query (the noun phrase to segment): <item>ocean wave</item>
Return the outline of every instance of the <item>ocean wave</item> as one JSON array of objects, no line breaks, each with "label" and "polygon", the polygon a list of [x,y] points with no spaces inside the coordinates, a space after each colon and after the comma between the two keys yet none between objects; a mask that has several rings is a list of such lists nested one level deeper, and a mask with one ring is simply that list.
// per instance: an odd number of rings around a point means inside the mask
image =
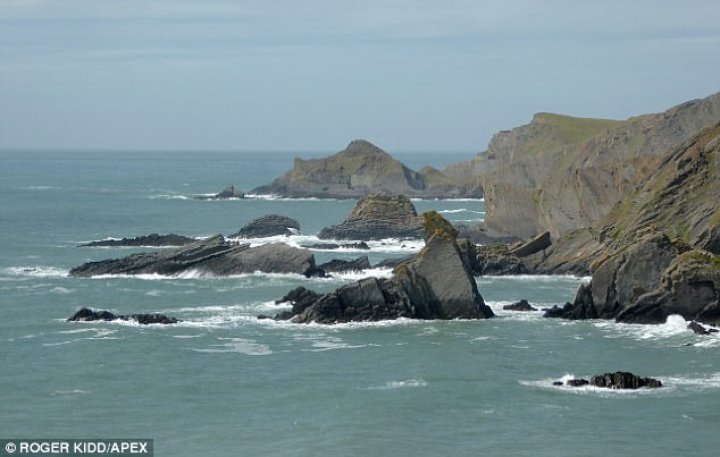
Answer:
[{"label": "ocean wave", "polygon": [[700,347],[720,347],[720,333],[715,333],[708,335],[695,335],[693,331],[687,328],[688,322],[680,315],[669,315],[664,324],[633,324],[619,323],[612,321],[604,321],[596,322],[592,325],[606,333],[607,338],[625,337],[640,341],[645,340],[677,340],[680,336],[683,339],[677,343],[686,341],[688,337],[692,339],[689,345]]},{"label": "ocean wave", "polygon": [[437,213],[448,214],[454,214],[468,212],[466,213],[485,214],[487,213],[484,211],[470,210],[466,208],[463,208],[459,209],[438,210]]},{"label": "ocean wave", "polygon": [[18,266],[16,267],[8,267],[3,269],[2,271],[9,276],[26,277],[51,278],[61,278],[68,277],[69,270],[61,269],[56,267],[46,266]]},{"label": "ocean wave", "polygon": [[258,356],[270,355],[274,353],[267,345],[258,343],[254,340],[243,338],[218,338],[218,340],[227,342],[219,344],[211,345],[207,348],[191,348],[192,351],[203,353],[237,353],[245,355]]},{"label": "ocean wave", "polygon": [[592,277],[590,276],[578,276],[569,274],[555,275],[533,275],[524,274],[520,275],[502,275],[496,276],[492,275],[482,276],[476,276],[475,278],[478,284],[497,281],[512,281],[531,282],[552,283],[561,280],[571,281],[585,284],[589,283]]},{"label": "ocean wave", "polygon": [[260,238],[234,238],[228,237],[227,239],[233,242],[240,243],[249,243],[251,247],[255,247],[268,244],[283,243],[293,247],[309,249],[312,251],[323,252],[355,252],[366,253],[370,252],[381,253],[407,253],[418,252],[423,248],[425,244],[424,240],[416,239],[407,239],[389,238],[377,240],[364,241],[370,249],[363,249],[343,247],[332,249],[316,249],[308,247],[317,244],[341,244],[358,243],[363,240],[351,240],[321,239],[314,235],[303,235],[299,234],[286,236],[282,235]]},{"label": "ocean wave", "polygon": [[60,187],[48,185],[29,185],[31,186],[26,186],[21,189],[27,190],[40,191],[54,190],[58,190],[61,188]]},{"label": "ocean wave", "polygon": [[410,388],[427,387],[427,382],[420,378],[421,379],[410,379],[399,381],[389,381],[382,385],[371,386],[366,389],[368,390],[390,390],[399,389]]},{"label": "ocean wave", "polygon": [[273,194],[245,194],[245,199],[259,200],[270,201],[340,201],[336,198],[305,197],[284,197],[279,195]]}]

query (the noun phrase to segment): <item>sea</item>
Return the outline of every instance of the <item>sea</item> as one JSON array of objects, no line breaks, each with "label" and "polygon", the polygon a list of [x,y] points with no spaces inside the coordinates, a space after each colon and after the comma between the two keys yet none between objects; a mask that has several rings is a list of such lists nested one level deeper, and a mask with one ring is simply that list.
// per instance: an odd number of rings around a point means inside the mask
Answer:
[{"label": "sea", "polygon": [[[390,270],[376,268],[322,279],[280,274],[251,274],[221,278],[189,273],[178,276],[110,276],[88,279],[68,278],[68,270],[85,262],[118,257],[158,248],[87,248],[78,245],[94,240],[172,233],[201,238],[220,233],[229,235],[254,218],[273,212],[298,219],[302,229],[296,236],[251,240],[255,244],[282,242],[300,246],[316,242],[320,228],[341,222],[356,204],[354,200],[280,198],[269,194],[228,201],[197,201],[188,196],[217,193],[230,183],[245,191],[270,181],[292,167],[293,153],[243,152],[3,151],[0,158],[0,438],[153,438],[155,456],[553,456],[716,456],[720,431],[720,337],[693,335],[679,315],[660,325],[631,325],[598,320],[570,321],[542,318],[542,309],[571,301],[578,286],[589,278],[566,276],[477,277],[478,289],[497,317],[486,320],[425,321],[412,320],[324,325],[257,320],[256,316],[288,309],[275,301],[299,285],[324,293],[367,276],[390,276]],[[664,388],[627,391],[552,386],[552,381],[623,370],[660,379]],[[122,313],[163,313],[183,320],[177,325],[142,325],[123,322],[66,322],[82,306]],[[345,249],[315,251],[317,262],[368,254],[372,263],[418,251],[423,243],[390,239],[370,243],[370,253]],[[417,211],[437,210],[451,221],[470,223],[485,218],[483,200],[414,200]],[[412,168],[443,165],[471,158],[471,154],[405,154],[396,155]],[[501,307],[525,298],[541,311],[512,313]]]}]

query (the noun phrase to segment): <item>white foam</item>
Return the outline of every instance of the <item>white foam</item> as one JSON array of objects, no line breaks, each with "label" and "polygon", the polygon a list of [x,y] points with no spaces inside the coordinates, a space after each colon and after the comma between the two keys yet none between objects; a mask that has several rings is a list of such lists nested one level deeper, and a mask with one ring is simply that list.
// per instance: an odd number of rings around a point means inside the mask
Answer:
[{"label": "white foam", "polygon": [[[558,391],[559,392],[581,395],[590,395],[604,397],[631,396],[660,395],[664,395],[669,393],[675,389],[665,384],[665,379],[660,379],[664,386],[660,388],[621,389],[611,389],[587,385],[576,387],[566,385],[566,381],[574,379],[588,379],[592,376],[583,376],[577,377],[572,374],[566,374],[559,378],[549,378],[533,381],[518,381],[522,385],[528,387]],[[554,385],[553,383],[558,381],[562,382],[562,385]]]},{"label": "white foam", "polygon": [[372,268],[363,270],[355,271],[348,271],[336,273],[331,273],[332,277],[350,281],[355,281],[370,277],[383,278],[391,278],[393,269],[388,268]]},{"label": "white foam", "polygon": [[2,270],[4,273],[12,276],[17,276],[49,278],[59,278],[68,277],[68,270],[58,268],[49,266],[20,266],[16,267],[8,267]]},{"label": "white foam", "polygon": [[285,197],[275,194],[245,194],[245,199],[249,199],[271,201],[338,201],[338,198],[330,198],[308,197]]},{"label": "white foam", "polygon": [[46,191],[47,190],[57,190],[61,188],[59,187],[47,185],[31,185],[23,188],[23,189],[30,190]]},{"label": "white foam", "polygon": [[607,337],[614,338],[620,336],[640,340],[675,340],[679,337],[688,338],[692,338],[696,340],[693,346],[702,347],[716,347],[720,346],[720,333],[715,333],[708,335],[700,335],[696,336],[687,326],[689,322],[679,315],[669,315],[664,324],[633,324],[619,323],[611,321],[600,321],[592,324],[597,328],[607,333]]},{"label": "white foam", "polygon": [[534,275],[523,274],[519,275],[508,275],[496,276],[492,275],[480,276],[476,276],[476,281],[503,281],[542,282],[556,282],[560,280],[572,281],[580,283],[587,283],[591,281],[592,276],[578,276],[569,274],[557,275]]},{"label": "white foam", "polygon": [[273,354],[273,351],[266,345],[257,343],[254,340],[242,338],[218,338],[218,340],[228,341],[217,345],[212,345],[208,348],[199,349],[195,348],[191,349],[196,352],[207,353],[237,353],[254,356],[260,356]]},{"label": "white foam", "polygon": [[52,395],[54,396],[59,395],[85,395],[90,393],[91,392],[86,390],[80,389],[72,389],[70,390],[57,390],[53,391]]},{"label": "white foam", "polygon": [[395,381],[389,381],[382,385],[378,386],[372,386],[367,388],[367,390],[388,390],[408,388],[427,387],[427,382],[422,379],[407,379],[409,380]]},{"label": "white foam", "polygon": [[364,249],[348,247],[341,247],[334,249],[316,249],[307,247],[318,244],[346,244],[359,243],[363,240],[353,240],[321,239],[314,235],[306,235],[298,234],[288,236],[282,235],[259,238],[226,238],[231,242],[247,244],[254,247],[270,244],[282,243],[293,247],[309,249],[318,252],[355,252],[366,253],[370,252],[383,253],[411,253],[420,251],[425,245],[424,240],[418,239],[406,239],[390,238],[378,240],[363,241],[368,245],[369,249]]},{"label": "white foam", "polygon": [[50,292],[51,292],[64,295],[73,293],[75,291],[72,289],[70,289],[63,287],[58,286],[51,289]]}]

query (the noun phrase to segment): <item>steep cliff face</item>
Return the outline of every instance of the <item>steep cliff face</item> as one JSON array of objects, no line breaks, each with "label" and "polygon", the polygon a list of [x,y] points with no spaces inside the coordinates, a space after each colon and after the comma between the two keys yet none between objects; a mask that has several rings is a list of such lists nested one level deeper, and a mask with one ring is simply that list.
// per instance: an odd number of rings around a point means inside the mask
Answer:
[{"label": "steep cliff face", "polygon": [[676,106],[663,113],[639,116],[623,121],[575,118],[544,113],[537,114],[530,124],[496,134],[491,141],[488,150],[469,162],[452,166],[444,170],[446,175],[462,178],[472,174],[478,175],[484,188],[487,209],[486,222],[489,227],[524,238],[549,229],[555,238],[564,232],[590,226],[603,217],[620,201],[635,190],[657,167],[663,154],[671,148],[676,147],[704,128],[711,126],[720,118],[720,93],[704,99],[692,101]]},{"label": "steep cliff face", "polygon": [[[682,314],[685,318],[713,324],[720,322],[720,204],[720,121],[662,157],[654,171],[649,173],[642,186],[591,228],[584,231],[586,244],[595,260],[591,265],[592,280],[583,293],[579,293],[571,307],[557,311],[561,317],[578,318],[612,318],[627,322],[652,323],[662,322],[671,314]],[[575,249],[566,234],[555,245],[542,262],[558,264],[558,259],[572,258]]]},{"label": "steep cliff face", "polygon": [[410,169],[387,153],[370,142],[362,140],[354,140],[346,149],[326,158],[309,160],[295,159],[293,169],[267,185],[254,189],[251,193],[262,194],[275,194],[290,197],[333,197],[342,198],[361,197],[371,193],[402,194],[414,197],[442,198],[447,197],[482,197],[482,191],[477,177],[460,180],[451,179],[438,170],[430,167],[424,168],[418,172]]}]

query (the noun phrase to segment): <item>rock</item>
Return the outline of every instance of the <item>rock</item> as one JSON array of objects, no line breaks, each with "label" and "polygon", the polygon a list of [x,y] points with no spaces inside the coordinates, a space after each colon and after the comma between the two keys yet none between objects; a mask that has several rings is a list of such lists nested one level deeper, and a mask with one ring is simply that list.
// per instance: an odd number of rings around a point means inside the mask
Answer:
[{"label": "rock", "polygon": [[229,185],[219,193],[212,195],[198,195],[192,196],[193,199],[202,200],[211,200],[234,199],[240,199],[244,198],[245,194],[241,191],[236,189],[233,184]]},{"label": "rock", "polygon": [[394,268],[401,264],[413,261],[416,255],[411,253],[410,255],[399,257],[386,259],[376,264],[375,267],[380,268]]},{"label": "rock", "polygon": [[537,309],[531,306],[527,300],[523,299],[511,305],[504,305],[503,310],[517,311],[526,312],[533,311],[537,311]]},{"label": "rock", "polygon": [[350,214],[341,224],[325,228],[320,231],[318,237],[322,239],[340,239],[375,240],[389,238],[422,238],[424,231],[421,218],[419,218],[411,201],[406,197],[401,195],[395,196],[387,196],[372,194],[359,200]]},{"label": "rock", "polygon": [[[715,124],[720,117],[720,93],[703,99],[684,103],[661,113],[638,116],[622,121],[577,118],[548,113],[537,113],[529,124],[507,131],[502,131],[493,136],[487,150],[468,162],[451,166],[443,170],[446,175],[463,179],[478,177],[484,187],[487,212],[485,219],[488,227],[523,238],[548,230],[556,239],[566,231],[580,229],[593,225],[609,214],[613,207],[636,191],[638,183],[642,183],[657,170],[667,151],[679,146],[702,130]],[[687,218],[681,217],[677,225]]]},{"label": "rock", "polygon": [[258,194],[273,194],[289,197],[352,198],[363,197],[371,193],[402,194],[414,197],[435,198],[462,197],[482,197],[482,190],[477,179],[471,178],[463,180],[451,179],[438,170],[427,167],[417,172],[410,169],[370,142],[362,140],[355,140],[350,143],[345,150],[326,158],[306,160],[295,159],[292,170],[267,185],[256,188],[251,193]]},{"label": "rock", "polygon": [[289,292],[286,296],[275,302],[277,304],[290,302],[293,308],[291,313],[296,314],[302,313],[304,310],[318,299],[320,295],[303,287],[297,287]]},{"label": "rock", "polygon": [[525,257],[546,249],[550,247],[552,243],[549,231],[537,236],[531,240],[511,250],[510,254],[520,258]]},{"label": "rock", "polygon": [[362,256],[352,260],[343,260],[335,259],[317,266],[317,270],[323,271],[325,273],[337,273],[349,271],[359,271],[371,268],[369,260],[367,256]]},{"label": "rock", "polygon": [[712,328],[707,328],[695,321],[691,321],[687,326],[688,329],[693,331],[695,334],[702,335],[709,335],[713,333],[717,333],[719,330]]},{"label": "rock", "polygon": [[316,244],[310,245],[305,247],[309,249],[326,250],[351,249],[370,250],[369,245],[365,242],[360,242],[358,243],[348,243],[342,244],[330,243]]},{"label": "rock", "polygon": [[[564,384],[570,387],[581,387],[590,385],[596,387],[612,389],[631,389],[633,390],[641,388],[657,388],[662,387],[661,381],[651,378],[640,377],[628,372],[616,372],[593,376],[590,380],[582,379],[569,379]],[[558,386],[563,385],[562,381],[557,381],[552,384]]]},{"label": "rock", "polygon": [[580,284],[576,293],[573,303],[567,303],[561,308],[556,306],[545,311],[544,317],[551,318],[562,318],[571,320],[594,319],[598,317],[596,310],[593,304],[592,294],[592,290],[589,285]]},{"label": "rock", "polygon": [[596,387],[615,389],[636,389],[645,387],[646,388],[657,388],[662,387],[662,382],[653,378],[641,377],[628,372],[615,372],[613,373],[607,373],[600,375],[596,375],[591,378],[589,383]]},{"label": "rock", "polygon": [[273,214],[269,214],[253,220],[241,228],[239,232],[231,236],[233,237],[246,238],[261,238],[277,236],[290,236],[299,232],[300,226],[298,221],[289,217]]},{"label": "rock", "polygon": [[486,246],[480,246],[476,248],[477,255],[475,264],[476,266],[475,273],[479,275],[515,275],[529,273],[526,265],[516,256],[510,253],[509,245],[488,245]]},{"label": "rock", "polygon": [[83,307],[70,317],[67,321],[112,321],[117,320],[130,321],[132,320],[144,325],[151,324],[174,324],[183,321],[161,314],[143,314],[117,315],[105,310],[96,311],[86,307]]},{"label": "rock", "polygon": [[159,252],[134,254],[120,259],[112,259],[84,264],[71,270],[69,276],[80,277],[89,277],[103,275],[125,275],[148,274],[175,275],[185,272],[223,276],[255,272],[274,273],[293,273],[309,276],[317,274],[314,257],[310,251],[293,247],[283,244],[268,244],[252,248],[247,244],[236,244],[226,240],[220,235],[206,239],[197,241],[179,248],[163,250]]},{"label": "rock", "polygon": [[493,317],[493,312],[484,302],[471,273],[456,242],[454,228],[438,219],[438,213],[426,214],[424,220],[429,238],[426,245],[414,259],[397,267],[391,279],[368,278],[342,287],[333,292],[320,295],[297,289],[284,298],[296,299],[302,305],[288,313],[281,313],[276,318],[301,323],[311,322],[328,323],[396,319],[401,317],[425,319],[476,319]]},{"label": "rock", "polygon": [[183,246],[196,241],[196,239],[175,234],[161,235],[154,233],[153,234],[131,238],[123,238],[119,240],[113,239],[95,241],[85,244],[80,245],[80,247],[148,247]]}]

